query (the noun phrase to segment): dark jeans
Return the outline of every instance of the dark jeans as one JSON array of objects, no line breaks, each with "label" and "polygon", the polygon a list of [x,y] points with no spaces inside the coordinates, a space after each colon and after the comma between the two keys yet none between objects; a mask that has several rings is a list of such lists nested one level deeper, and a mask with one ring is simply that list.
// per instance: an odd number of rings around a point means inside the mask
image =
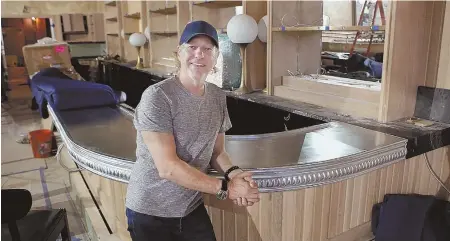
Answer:
[{"label": "dark jeans", "polygon": [[128,230],[133,241],[149,241],[153,240],[164,241],[215,241],[216,239],[210,219],[203,204],[201,205],[185,217],[179,218],[169,218],[153,216],[148,215],[136,212],[127,208],[126,210],[126,214],[128,221]]}]

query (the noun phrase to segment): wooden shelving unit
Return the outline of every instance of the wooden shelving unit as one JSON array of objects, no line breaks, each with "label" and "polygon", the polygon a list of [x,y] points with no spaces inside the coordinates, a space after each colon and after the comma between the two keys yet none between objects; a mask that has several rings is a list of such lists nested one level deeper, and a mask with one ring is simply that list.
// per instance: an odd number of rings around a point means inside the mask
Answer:
[{"label": "wooden shelving unit", "polygon": [[[269,28],[268,32],[267,71],[268,94],[288,99],[296,100],[321,106],[326,107],[340,114],[383,121],[389,121],[412,116],[414,112],[408,105],[415,100],[417,86],[423,85],[436,79],[437,67],[433,62],[439,57],[437,48],[441,30],[439,29],[444,15],[441,2],[390,2],[386,14],[386,26],[333,26],[332,19],[329,27],[321,26],[309,26],[323,18],[322,2],[318,1],[279,2],[275,1],[268,1]],[[343,85],[338,83],[335,76],[317,75],[321,67],[321,52],[325,50],[337,52],[341,51],[350,53],[351,48],[357,31],[374,34],[370,51],[383,53],[383,72],[380,83],[367,82],[377,88],[369,87],[360,81],[347,78],[338,78],[352,84]],[[355,50],[360,50],[365,54],[370,37],[367,36],[356,41]],[[288,13],[290,24],[285,23],[286,27],[282,27],[281,20]],[[417,24],[414,29],[409,27],[412,21]],[[433,38],[429,38],[430,32],[434,31]]]},{"label": "wooden shelving unit", "polygon": [[[386,26],[332,26],[310,26],[310,24],[323,18],[323,6],[321,1],[285,2],[270,1],[268,5],[269,12],[268,53],[267,67],[268,71],[268,94],[318,105],[332,109],[339,113],[376,119],[380,110],[379,105],[381,94],[381,84],[324,75],[319,75],[322,63],[321,56],[322,51],[343,51],[350,52],[357,31],[372,33],[374,37],[370,49],[383,52],[384,46],[384,33],[387,28]],[[355,50],[368,47],[368,41],[359,38],[355,45]],[[283,27],[281,20],[287,14],[291,17],[289,25],[285,22]],[[343,85],[338,83],[345,81],[352,84]],[[376,85],[369,87],[364,82]]]},{"label": "wooden shelving unit", "polygon": [[109,18],[105,18],[106,21],[117,22],[118,20],[118,18],[116,17],[111,17]]},{"label": "wooden shelving unit", "polygon": [[217,1],[211,0],[213,1],[192,1],[193,5],[198,6],[205,7],[213,9],[229,8],[232,7],[242,6],[242,1]]},{"label": "wooden shelving unit", "polygon": [[295,32],[304,31],[383,31],[385,30],[385,26],[308,26],[304,27],[272,27],[272,31],[276,32],[291,31]]},{"label": "wooden shelving unit", "polygon": [[152,31],[151,34],[160,36],[164,36],[168,37],[177,36],[178,34],[178,32],[174,31]]},{"label": "wooden shelving unit", "polygon": [[116,6],[116,4],[117,6],[116,1],[107,1],[109,2],[105,2],[105,6]]},{"label": "wooden shelving unit", "polygon": [[150,10],[149,11],[150,13],[166,15],[173,15],[177,13],[177,7],[175,6],[171,7],[168,7],[160,9]]},{"label": "wooden shelving unit", "polygon": [[124,17],[127,18],[136,19],[140,19],[141,17],[141,16],[140,12],[136,12],[136,13],[129,14],[125,14]]},{"label": "wooden shelving unit", "polygon": [[[175,70],[174,52],[176,49],[180,35],[185,26],[189,21],[196,20],[204,20],[212,24],[217,30],[218,34],[226,34],[226,28],[229,21],[236,13],[239,6],[243,8],[243,12],[253,17],[258,22],[263,16],[267,14],[267,1],[179,1],[149,1],[145,2],[125,1],[120,1],[115,4],[109,2],[105,4],[105,22],[107,25],[107,38],[110,45],[109,52],[114,52],[113,47],[116,53],[123,57],[124,61],[133,61],[137,58],[135,48],[128,43],[128,38],[131,33],[138,32],[143,32],[148,25],[151,31],[151,41],[145,46],[141,53],[144,61],[144,66],[156,69],[163,69],[168,72]],[[256,39],[253,43],[248,46],[245,64],[247,64],[248,74],[247,78],[250,79],[251,85],[250,87],[254,89],[264,89],[266,80],[266,45]]]},{"label": "wooden shelving unit", "polygon": [[121,5],[114,1],[105,2],[104,11],[104,23],[106,36],[105,41],[106,39],[106,49],[108,54],[114,56],[116,55],[123,56],[123,47],[122,42],[120,38],[120,30],[122,25],[121,12]]}]

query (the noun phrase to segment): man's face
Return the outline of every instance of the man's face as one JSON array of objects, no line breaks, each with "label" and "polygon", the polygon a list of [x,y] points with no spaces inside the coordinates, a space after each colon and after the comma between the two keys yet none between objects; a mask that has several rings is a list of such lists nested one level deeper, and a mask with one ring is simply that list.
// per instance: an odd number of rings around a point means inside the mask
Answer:
[{"label": "man's face", "polygon": [[187,74],[196,80],[205,80],[207,76],[215,65],[216,63],[219,51],[215,46],[209,37],[200,35],[192,39],[189,43],[181,45],[178,52],[181,65],[181,70],[187,72]]}]

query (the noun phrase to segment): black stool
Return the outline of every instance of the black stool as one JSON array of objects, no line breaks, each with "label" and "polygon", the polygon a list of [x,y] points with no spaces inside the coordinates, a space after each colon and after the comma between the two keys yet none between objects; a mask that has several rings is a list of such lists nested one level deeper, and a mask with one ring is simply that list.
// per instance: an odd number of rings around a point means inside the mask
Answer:
[{"label": "black stool", "polygon": [[61,234],[62,241],[70,241],[70,235],[66,209],[44,210],[31,210],[32,199],[31,194],[28,190],[22,189],[2,189],[2,205],[1,209],[2,227],[1,241],[56,241]]}]

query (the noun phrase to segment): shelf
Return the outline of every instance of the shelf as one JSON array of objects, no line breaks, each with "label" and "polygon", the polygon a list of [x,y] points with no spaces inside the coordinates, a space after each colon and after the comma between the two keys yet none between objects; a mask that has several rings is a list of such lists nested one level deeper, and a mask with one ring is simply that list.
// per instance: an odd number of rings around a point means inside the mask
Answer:
[{"label": "shelf", "polygon": [[108,18],[104,19],[107,21],[116,22],[118,21],[117,17],[110,17],[112,18]]},{"label": "shelf", "polygon": [[114,36],[118,37],[120,35],[116,33],[108,33],[105,35],[110,36]]},{"label": "shelf", "polygon": [[293,31],[291,32],[304,31],[383,31],[385,30],[385,26],[308,26],[306,27],[274,27],[273,26],[272,31],[276,32],[280,32],[287,31],[285,32]]},{"label": "shelf", "polygon": [[165,8],[156,10],[149,10],[149,12],[154,13],[168,15],[176,14],[177,13],[177,9],[174,5],[174,7]]},{"label": "shelf", "polygon": [[116,6],[116,1],[108,1],[110,2],[105,2],[105,5],[108,6]]},{"label": "shelf", "polygon": [[196,6],[199,6],[209,8],[219,9],[220,8],[226,8],[233,7],[242,6],[242,1],[195,1],[192,3]]},{"label": "shelf", "polygon": [[177,35],[179,33],[176,31],[152,31],[151,34],[162,36],[166,36],[169,37]]},{"label": "shelf", "polygon": [[71,31],[69,32],[64,32],[61,34],[66,35],[74,35],[87,34],[85,35],[90,34],[86,31]]},{"label": "shelf", "polygon": [[128,14],[124,15],[125,18],[138,19],[142,18],[141,17],[141,16],[140,12],[135,12],[137,13]]}]

